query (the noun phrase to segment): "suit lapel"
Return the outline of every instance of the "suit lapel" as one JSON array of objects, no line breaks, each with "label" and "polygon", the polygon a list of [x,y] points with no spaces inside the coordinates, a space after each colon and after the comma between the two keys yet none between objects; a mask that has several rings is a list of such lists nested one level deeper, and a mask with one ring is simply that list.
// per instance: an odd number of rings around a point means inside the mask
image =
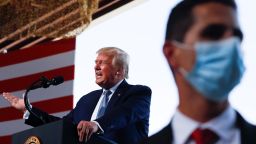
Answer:
[{"label": "suit lapel", "polygon": [[146,142],[143,142],[143,144],[172,144],[173,140],[173,134],[171,124],[170,122],[167,126],[157,133],[153,135],[150,137],[149,138]]},{"label": "suit lapel", "polygon": [[236,114],[237,112],[237,118],[236,123],[237,127],[240,129],[241,135],[240,133],[241,137],[241,144],[255,144],[256,142],[256,126],[250,124],[246,121],[243,118],[237,111]]},{"label": "suit lapel", "polygon": [[122,96],[124,96],[125,93],[127,88],[128,88],[129,84],[124,80],[123,81],[118,87],[114,93],[108,104],[106,111],[107,112],[112,108],[113,108],[115,104],[119,101]]},{"label": "suit lapel", "polygon": [[98,90],[100,91],[96,91],[98,92],[90,98],[92,99],[88,100],[90,101],[90,105],[94,106],[92,109],[93,112],[95,108],[103,92],[103,90]]},{"label": "suit lapel", "polygon": [[88,98],[89,100],[86,101],[86,104],[85,102],[83,108],[86,109],[87,113],[88,113],[87,118],[90,120],[96,106],[101,96],[103,90],[98,90],[95,94],[89,95]]}]

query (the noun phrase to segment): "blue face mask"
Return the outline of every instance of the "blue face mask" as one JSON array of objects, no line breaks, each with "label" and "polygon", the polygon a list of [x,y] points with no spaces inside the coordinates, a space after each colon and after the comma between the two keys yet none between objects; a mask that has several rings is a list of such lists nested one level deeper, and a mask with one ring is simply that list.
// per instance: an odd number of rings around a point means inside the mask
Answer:
[{"label": "blue face mask", "polygon": [[219,102],[227,99],[229,93],[240,81],[244,73],[245,69],[241,53],[240,44],[240,40],[234,37],[220,41],[204,42],[199,42],[195,44],[196,58],[195,64],[193,69],[189,72],[181,68],[181,72],[187,81],[198,91],[204,95],[207,99]]}]

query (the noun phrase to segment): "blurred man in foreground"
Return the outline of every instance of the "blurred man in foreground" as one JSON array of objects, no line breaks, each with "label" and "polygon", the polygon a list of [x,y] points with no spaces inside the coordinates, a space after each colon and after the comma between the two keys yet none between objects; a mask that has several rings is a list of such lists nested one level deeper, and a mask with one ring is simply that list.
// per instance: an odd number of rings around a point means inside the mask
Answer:
[{"label": "blurred man in foreground", "polygon": [[256,144],[256,127],[246,122],[238,112],[232,107],[228,101],[228,95],[240,81],[245,70],[240,46],[243,36],[238,23],[237,14],[237,8],[234,0],[183,0],[177,5],[172,10],[168,20],[165,43],[163,47],[163,52],[173,74],[178,89],[179,97],[179,105],[169,125],[142,143],[157,144],[211,144],[215,143],[220,144]]}]

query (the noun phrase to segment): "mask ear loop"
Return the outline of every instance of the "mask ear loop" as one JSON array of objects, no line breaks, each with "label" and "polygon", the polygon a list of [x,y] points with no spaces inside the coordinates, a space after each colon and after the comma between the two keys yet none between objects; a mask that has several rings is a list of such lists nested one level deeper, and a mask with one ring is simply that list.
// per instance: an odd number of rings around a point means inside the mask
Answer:
[{"label": "mask ear loop", "polygon": [[[180,42],[176,40],[173,40],[171,41],[173,44],[174,45],[178,48],[180,48],[188,50],[194,50],[194,49],[191,45]],[[178,71],[184,76],[188,75],[188,72],[183,68],[178,68]]]},{"label": "mask ear loop", "polygon": [[179,48],[188,49],[192,49],[190,45],[186,44],[183,43],[176,40],[172,40],[171,43],[177,47]]},{"label": "mask ear loop", "polygon": [[187,71],[183,68],[178,68],[178,70],[181,74],[182,75],[185,77],[187,76],[189,72]]},{"label": "mask ear loop", "polygon": [[[183,43],[176,40],[173,40],[170,42],[178,48],[180,48],[188,50],[193,50],[193,49],[190,45],[186,44]],[[182,75],[185,77],[187,76],[189,72],[183,68],[181,67],[180,67],[177,69],[181,74]]]}]

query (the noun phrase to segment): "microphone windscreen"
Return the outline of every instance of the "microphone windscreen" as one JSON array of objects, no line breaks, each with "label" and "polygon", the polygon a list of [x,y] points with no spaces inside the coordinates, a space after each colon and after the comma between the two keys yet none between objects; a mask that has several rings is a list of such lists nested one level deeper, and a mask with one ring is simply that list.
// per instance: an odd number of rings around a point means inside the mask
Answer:
[{"label": "microphone windscreen", "polygon": [[53,78],[52,81],[52,85],[58,85],[64,82],[64,80],[63,76],[57,76]]}]

